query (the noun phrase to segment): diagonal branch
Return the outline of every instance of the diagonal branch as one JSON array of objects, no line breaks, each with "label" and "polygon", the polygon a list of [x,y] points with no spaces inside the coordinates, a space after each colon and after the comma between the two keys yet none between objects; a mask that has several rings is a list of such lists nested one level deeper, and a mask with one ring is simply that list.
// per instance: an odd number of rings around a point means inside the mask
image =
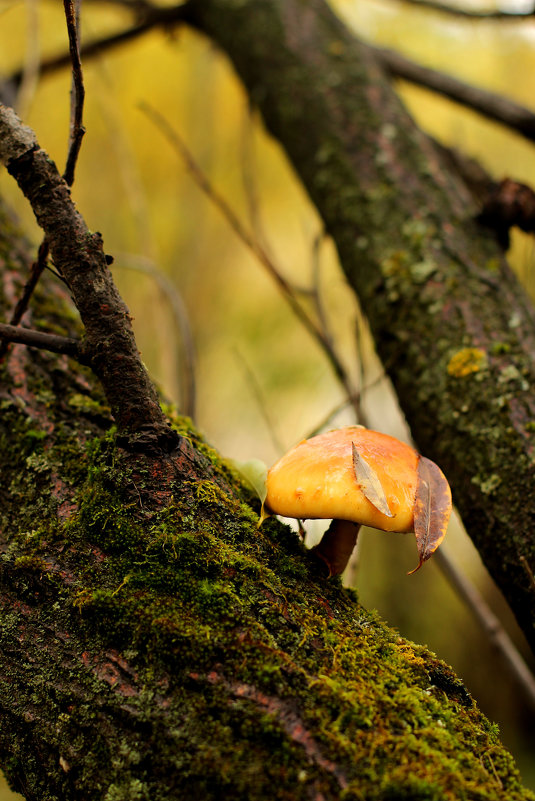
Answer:
[{"label": "diagonal branch", "polygon": [[27,346],[69,356],[81,363],[87,362],[84,357],[82,343],[78,340],[25,328],[20,326],[15,326],[4,324],[0,324],[0,338],[5,341],[15,343],[19,343]]},{"label": "diagonal branch", "polygon": [[438,0],[402,0],[404,2],[422,9],[427,9],[449,15],[457,18],[487,20],[512,21],[522,20],[533,17],[535,9],[524,11],[486,10],[481,10],[474,8],[466,8],[458,6],[454,6],[439,2]]},{"label": "diagonal branch", "polygon": [[436,70],[418,64],[390,49],[373,47],[369,46],[385,70],[393,77],[400,78],[440,94],[469,108],[485,117],[508,127],[530,141],[535,143],[535,113],[519,104],[509,99],[489,91],[476,87]]},{"label": "diagonal branch", "polygon": [[[323,351],[336,376],[340,381],[354,404],[357,394],[351,384],[350,376],[335,350],[328,334],[323,327],[314,320],[299,301],[294,288],[282,274],[263,246],[246,229],[226,200],[212,185],[180,137],[161,114],[143,102],[141,109],[159,128],[183,160],[188,170],[199,187],[223,215],[230,226],[239,238],[255,256],[273,280],[295,315],[307,331],[312,336]],[[358,405],[355,410],[358,414]]]},{"label": "diagonal branch", "polygon": [[[443,95],[487,118],[492,119],[518,133],[531,141],[535,141],[535,113],[509,99],[489,91],[472,86],[436,70],[419,65],[391,50],[368,45],[387,72],[393,77],[397,77]],[[139,21],[119,32],[84,44],[81,52],[85,59],[92,58],[137,38],[155,28],[167,28],[182,24],[195,25],[193,0],[188,0],[179,6],[157,7],[144,3],[136,8],[143,8]],[[40,75],[52,74],[70,65],[70,54],[65,53],[41,62]],[[4,81],[5,86],[17,88],[22,79],[22,71],[18,70]],[[134,9],[136,2],[124,4]]]},{"label": "diagonal branch", "polygon": [[178,442],[178,435],[170,429],[159,405],[156,392],[144,367],[137,349],[128,311],[116,288],[110,273],[100,234],[90,232],[71,199],[69,188],[48,156],[39,146],[32,130],[22,124],[11,108],[0,105],[0,158],[29,201],[39,224],[46,235],[56,265],[67,282],[85,327],[85,351],[92,368],[102,384],[118,426],[133,447],[161,448],[167,451],[174,449]]},{"label": "diagonal branch", "polygon": [[69,145],[66,167],[63,177],[69,186],[73,185],[75,168],[85,130],[83,123],[83,112],[85,92],[80,54],[79,29],[79,16],[74,0],[64,0],[64,6],[69,42],[69,49],[72,66],[71,115]]}]

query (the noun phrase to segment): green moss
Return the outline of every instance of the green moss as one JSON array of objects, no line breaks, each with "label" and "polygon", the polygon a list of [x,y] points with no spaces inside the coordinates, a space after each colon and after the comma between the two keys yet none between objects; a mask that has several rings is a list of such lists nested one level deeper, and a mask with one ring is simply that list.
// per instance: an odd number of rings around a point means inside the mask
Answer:
[{"label": "green moss", "polygon": [[[29,795],[42,798],[81,797],[167,801],[172,798],[306,801],[310,798],[428,798],[516,801],[534,798],[523,790],[511,759],[453,671],[426,649],[407,642],[368,611],[338,581],[326,581],[295,533],[271,517],[258,530],[255,513],[243,500],[251,496],[187,420],[174,417],[173,425],[195,449],[191,476],[183,477],[190,463],[126,453],[117,447],[114,428],[100,414],[105,405],[97,388],[90,392],[98,408],[77,397],[82,374],[73,370],[43,381],[36,370],[31,404],[13,402],[5,406],[0,434],[0,458],[6,501],[0,509],[0,528],[9,545],[2,552],[0,564],[10,606],[1,611],[0,648],[3,654],[25,653],[0,674],[0,697],[16,698],[21,708],[0,736],[8,774],[25,777]],[[414,261],[400,256],[392,275],[403,284]],[[37,720],[28,739],[24,715],[28,710]],[[36,741],[47,745],[37,757]]]},{"label": "green moss", "polygon": [[492,355],[496,356],[506,354],[510,352],[511,348],[510,344],[506,342],[494,342],[491,347],[490,351]]},{"label": "green moss", "polygon": [[83,414],[96,415],[102,416],[106,418],[110,415],[110,407],[102,404],[100,400],[97,400],[86,394],[75,393],[68,398],[68,405],[77,411]]}]

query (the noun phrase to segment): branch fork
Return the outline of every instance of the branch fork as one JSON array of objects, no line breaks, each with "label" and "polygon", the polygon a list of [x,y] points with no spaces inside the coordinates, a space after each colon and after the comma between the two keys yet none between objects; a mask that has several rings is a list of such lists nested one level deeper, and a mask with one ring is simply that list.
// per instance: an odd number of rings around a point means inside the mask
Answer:
[{"label": "branch fork", "polygon": [[[26,343],[37,347],[62,348],[89,363],[101,382],[120,431],[133,441],[141,435],[145,441],[149,430],[157,447],[169,453],[178,445],[179,437],[170,427],[160,407],[155,389],[142,363],[136,344],[128,310],[116,288],[109,269],[100,234],[90,232],[72,200],[69,187],[46,152],[41,149],[32,130],[23,124],[12,109],[0,104],[0,160],[8,169],[29,201],[39,224],[47,237],[50,252],[59,271],[68,285],[85,327],[84,349],[73,341],[53,342],[48,335],[26,334]],[[4,327],[4,337],[14,335]]]}]

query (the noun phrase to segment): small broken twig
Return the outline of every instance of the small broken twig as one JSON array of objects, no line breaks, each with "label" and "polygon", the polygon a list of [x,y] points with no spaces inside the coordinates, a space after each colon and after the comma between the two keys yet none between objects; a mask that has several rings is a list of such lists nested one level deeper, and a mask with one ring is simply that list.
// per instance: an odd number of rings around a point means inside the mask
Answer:
[{"label": "small broken twig", "polygon": [[[19,325],[28,307],[29,301],[34,290],[47,263],[49,249],[47,240],[45,237],[39,246],[37,260],[32,263],[29,277],[23,288],[22,293],[13,311],[10,321],[10,326],[15,326]],[[9,340],[5,337],[0,343],[0,361],[4,358],[8,349]]]},{"label": "small broken twig", "polygon": [[531,707],[535,710],[535,678],[526,663],[499,620],[475,587],[457,568],[442,547],[435,552],[435,557],[443,574],[452,586],[456,593],[470,610],[483,629],[491,645],[498,651],[508,670],[520,686]]},{"label": "small broken twig", "polygon": [[88,363],[88,361],[84,356],[80,341],[78,340],[25,328],[21,326],[14,326],[0,323],[0,338],[5,341],[16,343],[69,356],[81,363]]}]

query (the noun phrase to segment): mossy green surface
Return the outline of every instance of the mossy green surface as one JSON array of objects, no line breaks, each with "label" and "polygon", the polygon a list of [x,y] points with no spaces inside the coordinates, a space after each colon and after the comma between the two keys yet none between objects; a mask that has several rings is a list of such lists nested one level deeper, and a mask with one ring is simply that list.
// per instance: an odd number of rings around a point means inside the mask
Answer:
[{"label": "mossy green surface", "polygon": [[[101,390],[79,367],[43,353],[26,358],[19,351],[2,370],[0,440],[0,760],[13,785],[31,799],[104,799],[110,801],[197,799],[392,801],[533,801],[534,795],[522,787],[512,759],[453,671],[425,648],[407,642],[335,581],[326,580],[295,534],[271,518],[258,528],[258,507],[227,466],[185,420],[174,420],[186,449],[166,458],[127,453],[118,448]],[[400,227],[395,213],[400,201],[386,176],[368,188],[369,210],[346,179],[351,165],[335,140],[326,137],[309,172],[330,218],[349,222],[339,238],[347,255],[357,240],[385,229],[358,266],[370,280],[362,295],[369,300],[384,280],[387,286],[384,318],[406,297],[440,308],[443,300],[431,281],[439,264],[430,221]],[[272,64],[285,55],[269,43],[278,40],[282,23],[272,17],[273,2],[253,5],[241,1],[213,5],[215,22],[228,13],[231,39],[254,56],[244,16],[250,8],[262,14],[262,36]],[[296,111],[295,94],[310,84],[308,71],[291,64],[297,84],[285,90],[277,75],[266,104],[281,102],[279,127],[291,116],[299,122],[293,150],[307,149],[318,119],[332,119],[324,104],[309,103],[310,125]],[[429,357],[413,349],[415,374],[437,369],[447,379],[448,343],[440,343],[440,357],[429,367]],[[47,307],[42,293],[37,319],[70,328],[69,316]],[[347,98],[368,70],[355,59],[347,63]],[[350,45],[342,32],[332,38],[332,56],[341,59]],[[383,140],[410,139],[412,134],[393,126],[379,130]],[[329,96],[339,77],[334,63],[322,70]],[[501,489],[481,472],[480,488],[490,494]],[[423,407],[433,382],[421,381],[418,400]],[[403,232],[398,248],[386,242],[396,226]],[[254,65],[244,56],[243,69],[255,80]],[[386,263],[383,274],[373,277],[374,262]],[[447,279],[452,289],[459,278],[452,268]],[[356,133],[365,140],[369,128],[362,125]],[[264,90],[258,77],[256,97]]]},{"label": "mossy green surface", "polygon": [[[0,626],[0,644],[5,650],[24,627],[41,633],[34,643],[25,642],[28,664],[1,675],[0,696],[18,686],[21,714],[38,707],[42,740],[57,758],[44,766],[27,760],[22,725],[14,719],[11,731],[1,736],[5,770],[20,789],[20,776],[45,798],[167,799],[182,798],[302,799],[313,797],[353,799],[533,799],[522,787],[510,756],[500,745],[496,727],[484,719],[454,672],[424,648],[409,643],[358,604],[357,596],[324,577],[295,534],[272,518],[258,528],[257,510],[248,490],[230,481],[231,471],[183,420],[175,425],[199,449],[218,479],[182,480],[169,459],[166,468],[143,455],[135,458],[116,447],[114,429],[85,439],[57,423],[53,440],[28,434],[21,421],[12,420],[9,431],[23,430],[10,469],[26,471],[21,500],[34,487],[33,501],[22,517],[3,515],[2,577],[13,605],[5,604]],[[42,483],[61,468],[63,492],[70,487],[70,515],[59,521],[53,495]],[[164,494],[154,498],[155,475]],[[36,747],[35,731],[26,747]]]}]

